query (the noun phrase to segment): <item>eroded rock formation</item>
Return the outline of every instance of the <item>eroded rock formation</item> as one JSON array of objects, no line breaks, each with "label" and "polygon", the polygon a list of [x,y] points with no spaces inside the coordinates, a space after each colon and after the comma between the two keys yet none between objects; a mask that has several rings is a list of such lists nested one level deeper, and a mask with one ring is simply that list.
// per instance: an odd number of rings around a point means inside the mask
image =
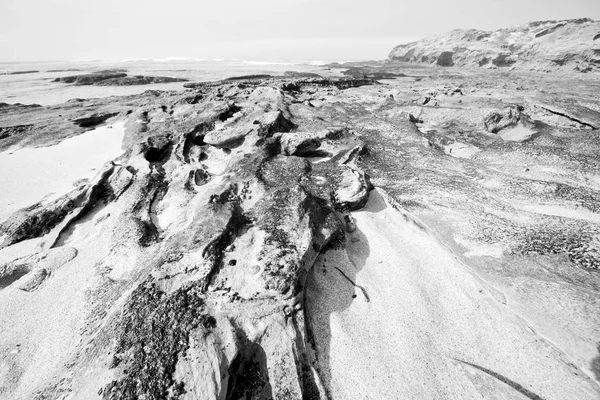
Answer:
[{"label": "eroded rock formation", "polygon": [[[75,100],[56,107],[10,107],[0,120],[9,136],[0,141],[1,149],[50,144],[115,119],[127,120],[122,156],[106,164],[93,181],[81,183],[68,194],[18,211],[0,224],[0,326],[9,326],[0,339],[0,398],[209,399],[429,398],[476,398],[485,395],[555,399],[568,397],[598,398],[599,253],[598,107],[597,82],[563,81],[527,76],[442,74],[377,66],[346,78],[298,77],[239,77],[221,82],[188,84],[189,90],[180,93],[154,91],[122,98]],[[547,91],[522,93],[522,87],[542,85]],[[399,79],[382,85],[372,80],[374,76]]]},{"label": "eroded rock formation", "polygon": [[508,69],[517,68],[522,70],[596,72],[600,71],[600,49],[598,48],[597,35],[600,30],[600,22],[588,19],[557,21],[541,21],[491,32],[472,29],[468,30],[460,29],[414,42],[397,46],[389,54],[389,61],[411,62],[431,64],[443,67],[460,66]]}]

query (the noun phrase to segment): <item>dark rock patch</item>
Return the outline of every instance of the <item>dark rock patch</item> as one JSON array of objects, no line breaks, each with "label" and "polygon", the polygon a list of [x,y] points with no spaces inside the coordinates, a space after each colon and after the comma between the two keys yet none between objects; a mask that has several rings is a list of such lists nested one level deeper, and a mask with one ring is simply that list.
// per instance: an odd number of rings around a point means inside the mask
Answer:
[{"label": "dark rock patch", "polygon": [[70,84],[79,85],[115,86],[142,85],[160,83],[185,82],[188,79],[156,76],[144,76],[140,75],[130,76],[122,70],[108,70],[89,74],[77,75],[56,78],[52,82],[66,83]]},{"label": "dark rock patch", "polygon": [[123,72],[99,72],[90,74],[82,75],[76,75],[56,78],[52,82],[66,83],[80,85],[91,85],[96,84],[104,80],[110,79],[123,78],[127,76],[127,74]]},{"label": "dark rock patch", "polygon": [[517,61],[512,58],[510,53],[503,53],[505,54],[500,54],[495,58],[492,61],[493,64],[498,67],[509,67],[516,63],[516,62]]},{"label": "dark rock patch", "polygon": [[113,367],[124,365],[124,377],[110,383],[103,389],[102,398],[108,400],[132,400],[142,398],[150,400],[159,400],[168,398],[169,390],[181,394],[185,389],[185,383],[176,382],[173,377],[178,360],[188,348],[190,334],[197,330],[208,333],[217,325],[215,319],[206,313],[201,289],[194,285],[180,289],[172,294],[163,293],[153,281],[147,281],[136,288],[131,295],[124,311],[114,357]]},{"label": "dark rock patch", "polygon": [[322,78],[322,76],[316,73],[307,72],[289,71],[285,71],[284,74],[285,77],[294,78]]},{"label": "dark rock patch", "polygon": [[16,75],[29,74],[38,73],[41,71],[35,70],[26,70],[22,71],[12,71],[14,72],[1,73],[0,75]]},{"label": "dark rock patch", "polygon": [[229,81],[248,80],[258,80],[267,79],[272,77],[272,75],[264,74],[256,74],[252,75],[246,75],[230,77],[226,78],[225,81]]},{"label": "dark rock patch", "polygon": [[219,114],[217,118],[221,121],[224,122],[231,118],[238,112],[242,110],[242,108],[233,103],[232,103],[227,106],[225,110],[220,113]]},{"label": "dark rock patch", "polygon": [[0,275],[0,289],[3,289],[9,286],[30,272],[30,268],[26,265],[20,265],[10,271],[9,273]]},{"label": "dark rock patch", "polygon": [[438,56],[437,61],[437,65],[439,66],[446,67],[450,67],[454,65],[453,59],[454,53],[455,52],[448,51],[444,51]]},{"label": "dark rock patch", "polygon": [[9,137],[13,135],[24,134],[25,134],[32,130],[34,126],[32,125],[19,125],[15,126],[5,127],[0,127],[0,139],[4,139]]},{"label": "dark rock patch", "polygon": [[73,123],[83,128],[95,127],[102,124],[114,116],[118,115],[118,113],[109,113],[107,114],[95,114],[85,117],[74,119]]}]

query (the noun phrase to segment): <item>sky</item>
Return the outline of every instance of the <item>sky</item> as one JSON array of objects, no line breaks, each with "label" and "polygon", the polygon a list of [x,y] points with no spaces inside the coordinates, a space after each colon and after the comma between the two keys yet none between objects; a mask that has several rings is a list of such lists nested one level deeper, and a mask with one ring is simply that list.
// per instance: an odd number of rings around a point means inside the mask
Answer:
[{"label": "sky", "polygon": [[354,60],[385,59],[393,46],[459,28],[493,30],[537,20],[576,18],[587,17],[600,20],[600,0],[395,0],[229,0],[225,1],[189,0],[0,0],[0,62],[54,60],[58,61],[91,60],[117,61],[123,59],[181,57],[204,58],[231,58],[247,60]]}]

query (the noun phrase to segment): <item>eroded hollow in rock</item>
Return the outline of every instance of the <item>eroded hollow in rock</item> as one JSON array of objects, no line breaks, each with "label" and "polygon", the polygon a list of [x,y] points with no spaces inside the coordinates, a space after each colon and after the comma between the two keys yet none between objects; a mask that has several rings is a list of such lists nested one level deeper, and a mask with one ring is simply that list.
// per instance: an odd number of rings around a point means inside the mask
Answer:
[{"label": "eroded hollow in rock", "polygon": [[238,112],[242,110],[243,109],[235,104],[231,104],[225,111],[220,114],[219,113],[218,119],[222,122],[224,122],[232,117]]},{"label": "eroded hollow in rock", "polygon": [[15,268],[10,272],[4,275],[0,276],[0,290],[5,288],[9,286],[18,280],[29,272],[29,268],[25,265],[20,265]]},{"label": "eroded hollow in rock", "polygon": [[160,148],[152,146],[147,149],[144,154],[144,158],[150,163],[164,163],[169,157],[172,149],[172,145],[170,144]]}]

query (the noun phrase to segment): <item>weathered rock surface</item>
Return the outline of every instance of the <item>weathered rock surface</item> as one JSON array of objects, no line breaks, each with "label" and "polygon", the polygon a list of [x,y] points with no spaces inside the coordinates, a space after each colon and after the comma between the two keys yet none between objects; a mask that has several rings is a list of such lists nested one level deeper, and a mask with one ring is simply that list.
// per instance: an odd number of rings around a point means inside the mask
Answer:
[{"label": "weathered rock surface", "polygon": [[541,21],[491,32],[472,29],[468,30],[456,30],[419,41],[396,46],[389,55],[389,61],[425,63],[443,67],[460,66],[507,69],[516,68],[523,70],[554,71],[600,72],[600,49],[597,38],[600,27],[600,22],[589,19],[575,19],[577,20]]},{"label": "weathered rock surface", "polygon": [[[127,120],[122,156],[106,164],[96,177],[57,199],[14,213],[0,227],[0,327],[7,327],[0,336],[0,399],[208,399],[499,398],[599,398],[600,256],[600,163],[598,82],[584,77],[559,79],[530,74],[475,73],[377,64],[344,78],[274,77],[188,84],[190,91],[152,92],[120,98],[76,100],[52,107],[9,107],[0,117],[0,126],[11,134],[0,142],[0,149],[47,145],[117,119]],[[400,77],[380,85],[368,76]]]}]

